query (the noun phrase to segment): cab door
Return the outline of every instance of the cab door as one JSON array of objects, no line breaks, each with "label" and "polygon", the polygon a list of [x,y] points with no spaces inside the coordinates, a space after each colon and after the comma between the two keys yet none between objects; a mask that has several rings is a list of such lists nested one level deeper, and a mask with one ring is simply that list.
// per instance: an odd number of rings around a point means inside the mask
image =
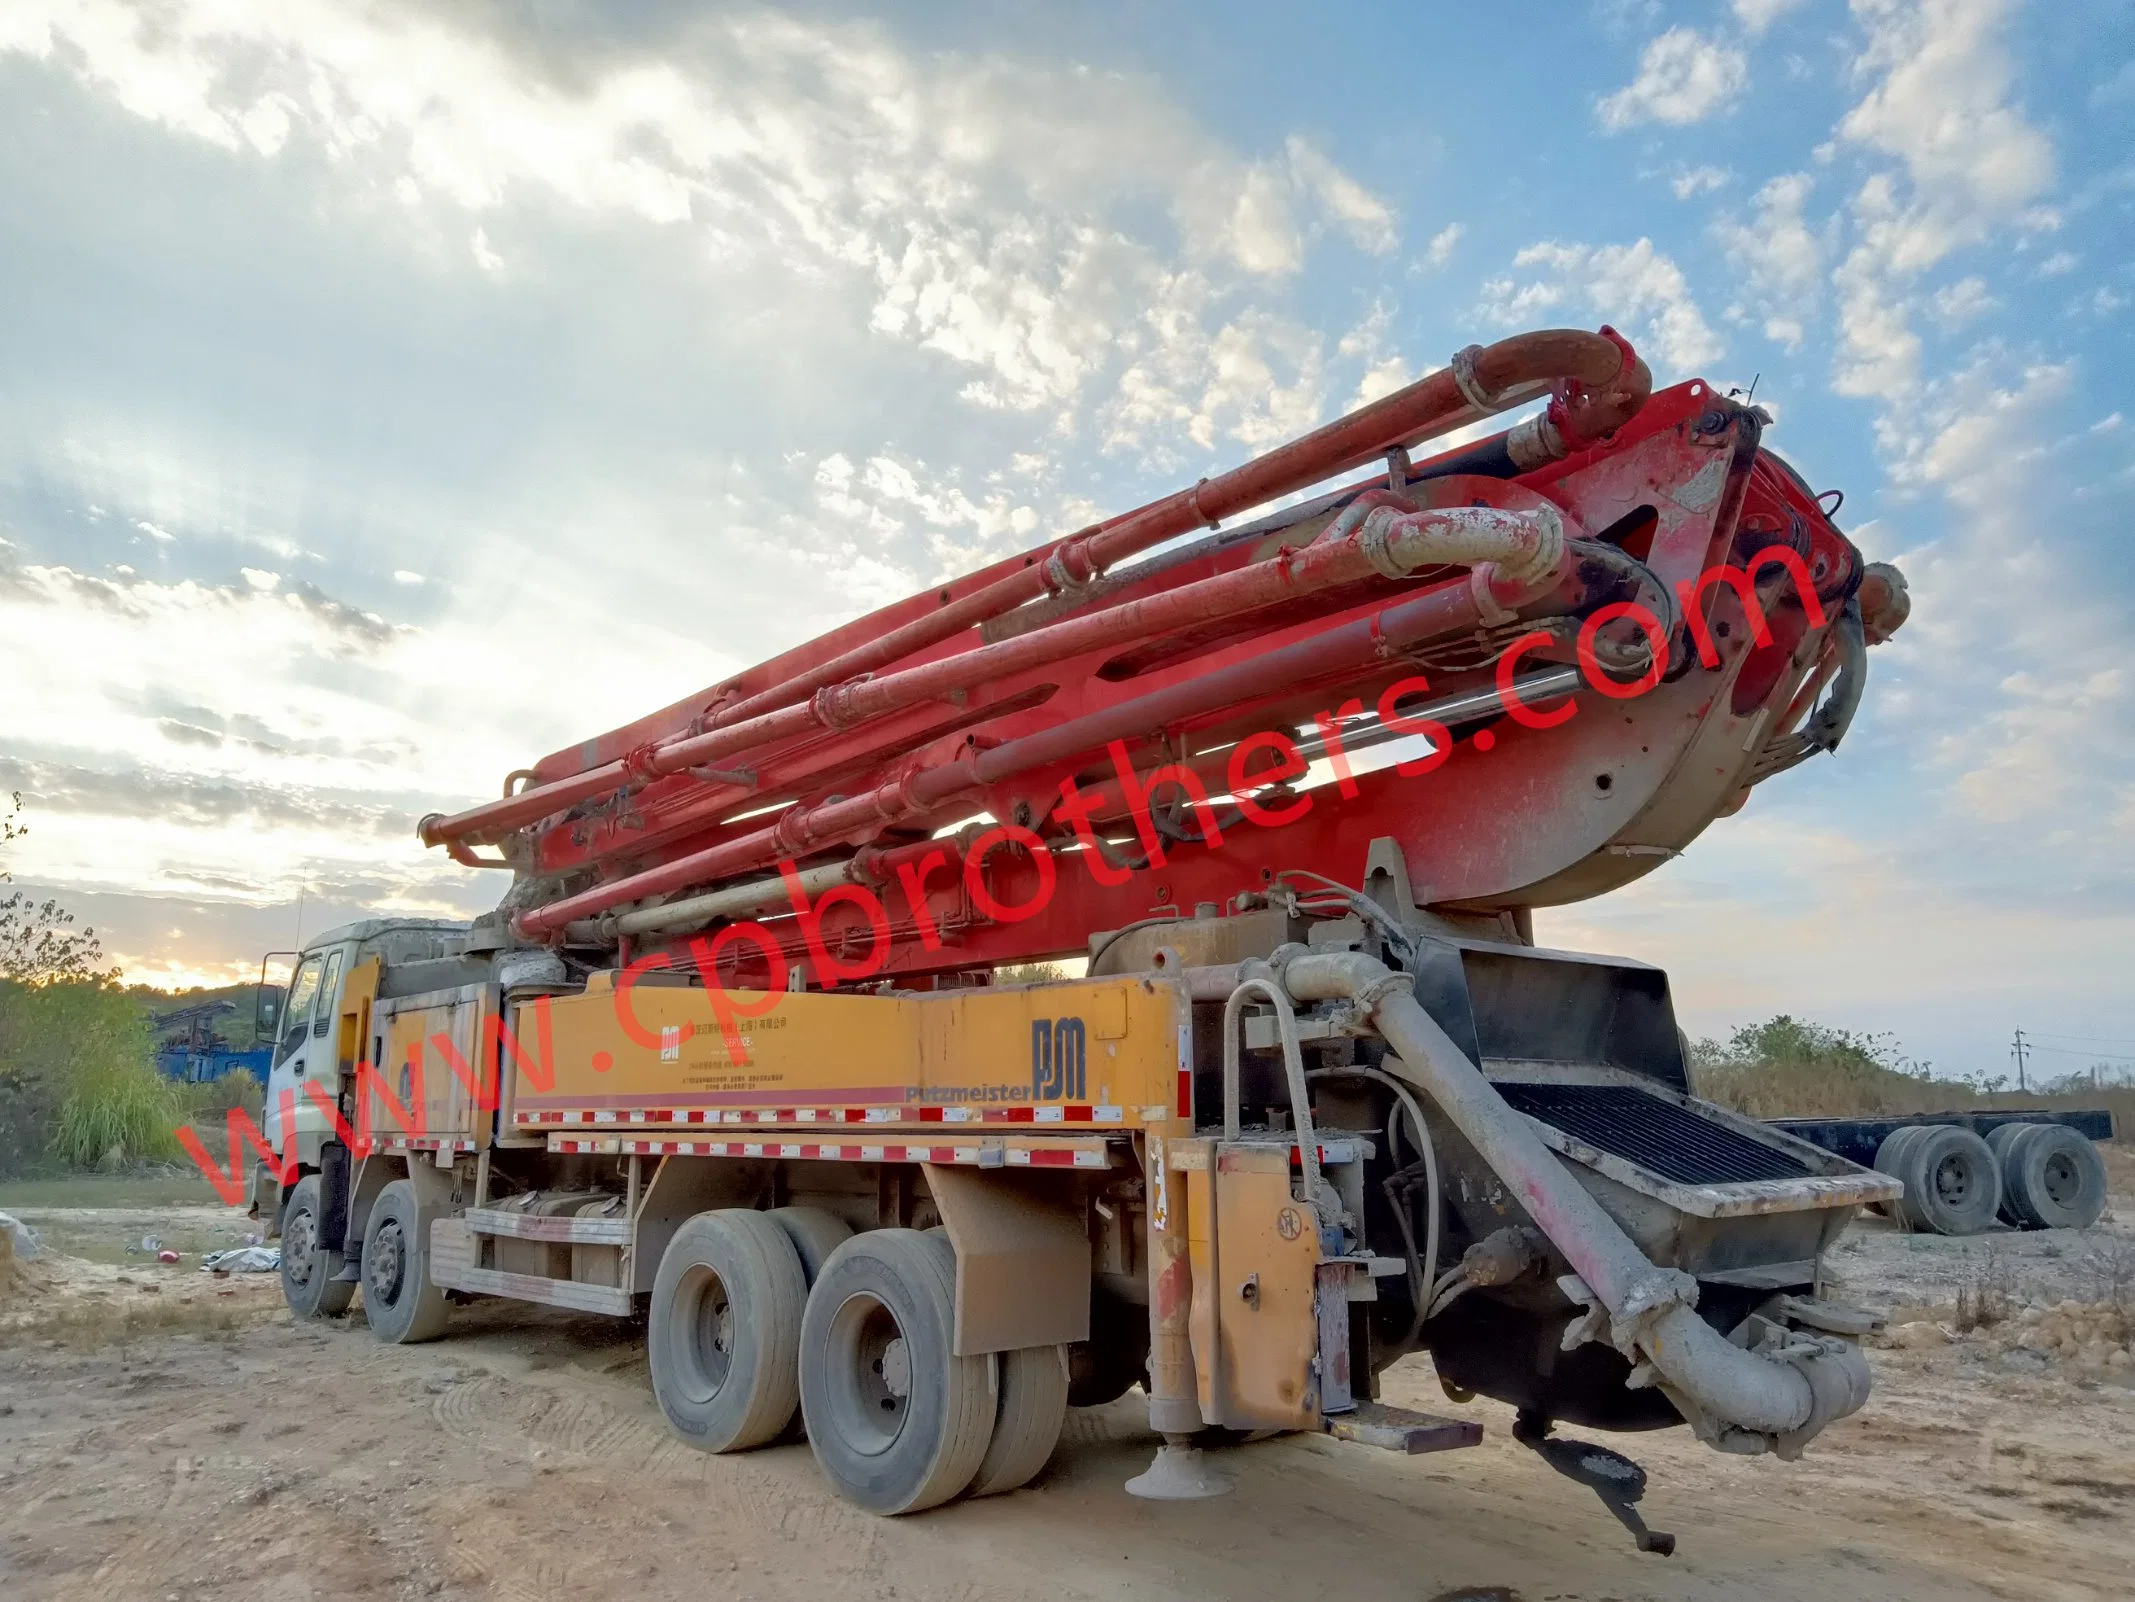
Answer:
[{"label": "cab door", "polygon": [[[304,1088],[311,1075],[322,1074],[329,1104],[337,1091],[335,1024],[337,1020],[336,1003],[346,956],[345,948],[335,947],[305,955],[295,972],[282,1016],[267,1087],[264,1130],[271,1148],[283,1154],[293,1139],[300,1163],[313,1167],[330,1120]],[[284,1128],[285,1102],[295,1115],[293,1128]]]}]

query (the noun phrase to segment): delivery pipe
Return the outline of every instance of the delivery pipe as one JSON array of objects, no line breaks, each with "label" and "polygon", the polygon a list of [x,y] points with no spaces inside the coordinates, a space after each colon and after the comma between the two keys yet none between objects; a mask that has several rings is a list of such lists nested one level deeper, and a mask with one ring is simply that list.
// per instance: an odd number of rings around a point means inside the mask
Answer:
[{"label": "delivery pipe", "polygon": [[1566,559],[1561,540],[1553,567],[1531,565],[1532,541],[1524,530],[1560,526],[1553,511],[1494,513],[1504,561],[1523,564],[1533,579],[1518,590],[1478,583],[1440,585],[1415,598],[1271,652],[1230,665],[981,752],[968,750],[952,761],[917,770],[855,797],[790,809],[770,826],[516,915],[514,927],[525,938],[536,939],[622,903],[706,883],[783,858],[795,860],[848,838],[871,836],[889,824],[920,819],[952,798],[1218,708],[1258,699],[1384,660],[1416,644],[1478,628],[1486,608],[1513,607],[1545,596],[1562,580]]},{"label": "delivery pipe", "polygon": [[[1093,582],[1110,564],[1168,539],[1260,505],[1376,458],[1532,398],[1537,384],[1560,384],[1551,414],[1565,413],[1568,428],[1613,426],[1643,403],[1648,385],[1643,365],[1614,331],[1548,330],[1461,352],[1451,366],[1229,472],[1044,549],[1046,557],[808,671],[720,710],[706,735],[794,705],[832,686],[882,668],[1041,596],[1072,591]],[[417,832],[427,846],[457,839],[490,839],[647,775],[708,760],[702,748],[685,762],[657,768],[657,746],[450,816],[425,816]]]},{"label": "delivery pipe", "polygon": [[[698,767],[748,749],[828,730],[845,731],[921,703],[951,697],[1016,674],[1104,648],[1249,613],[1378,577],[1399,581],[1428,566],[1472,566],[1486,591],[1526,594],[1538,575],[1561,565],[1565,536],[1561,518],[1552,506],[1517,513],[1479,506],[1417,511],[1398,502],[1373,508],[1398,516],[1394,522],[1365,520],[1362,500],[1350,510],[1358,515],[1309,546],[1113,608],[875,679],[865,679],[821,691],[809,701],[695,736],[664,742],[635,757],[493,803],[506,814],[535,807],[534,816],[591,798],[634,774],[647,779]],[[455,820],[425,819],[425,839],[435,831],[459,855]]]}]

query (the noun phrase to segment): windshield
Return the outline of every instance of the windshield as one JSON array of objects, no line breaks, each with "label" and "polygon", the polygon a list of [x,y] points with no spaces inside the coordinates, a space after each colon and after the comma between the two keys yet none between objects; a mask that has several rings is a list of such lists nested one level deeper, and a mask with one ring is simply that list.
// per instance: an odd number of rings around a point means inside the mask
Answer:
[{"label": "windshield", "polygon": [[279,1058],[285,1058],[304,1037],[305,1029],[319,987],[323,958],[317,954],[303,960],[293,980],[281,1025],[284,1032]]}]

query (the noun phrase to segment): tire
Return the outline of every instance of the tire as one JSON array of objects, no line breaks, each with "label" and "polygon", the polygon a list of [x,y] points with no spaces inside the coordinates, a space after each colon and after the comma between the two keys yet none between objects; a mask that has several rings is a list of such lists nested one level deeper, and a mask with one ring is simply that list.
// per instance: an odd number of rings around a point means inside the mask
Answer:
[{"label": "tire", "polygon": [[2001,1204],[2002,1172],[1985,1140],[1967,1128],[1954,1125],[1928,1125],[1902,1150],[1900,1177],[1907,1190],[1901,1204],[1907,1221],[1916,1229],[1951,1236],[1974,1235],[1990,1226]]},{"label": "tire", "polygon": [[434,1339],[445,1327],[449,1306],[445,1293],[433,1283],[427,1271],[428,1250],[427,1221],[421,1216],[413,1182],[402,1178],[387,1185],[374,1200],[366,1227],[362,1258],[362,1286],[366,1319],[374,1335],[390,1344],[410,1344]]},{"label": "tire", "polygon": [[844,1498],[877,1514],[917,1512],[948,1501],[969,1486],[990,1446],[996,1413],[993,1364],[988,1357],[958,1357],[953,1354],[955,1258],[948,1240],[904,1228],[857,1234],[832,1253],[810,1294],[802,1326],[799,1366],[801,1397],[810,1446],[823,1473]]},{"label": "tire", "polygon": [[[1873,1168],[1905,1183],[1904,1157],[1907,1150],[1928,1126],[1908,1125],[1895,1130],[1880,1143],[1872,1164]],[[1873,1204],[1877,1211],[1908,1228],[1912,1227],[1902,1198],[1895,1202]]]},{"label": "tire", "polygon": [[345,1263],[341,1252],[329,1248],[319,1239],[318,1226],[322,1211],[319,1176],[310,1174],[299,1181],[283,1211],[283,1234],[280,1276],[285,1301],[296,1317],[307,1320],[335,1317],[348,1310],[355,1288],[354,1282],[338,1282],[334,1279]]},{"label": "tire", "polygon": [[1147,1309],[1126,1302],[1100,1288],[1092,1288],[1090,1339],[1068,1346],[1069,1377],[1068,1406],[1081,1408],[1105,1405],[1121,1397],[1136,1384],[1145,1380],[1149,1338]]},{"label": "tire", "polygon": [[770,1210],[765,1215],[785,1231],[798,1254],[806,1283],[812,1287],[828,1257],[854,1233],[848,1224],[824,1209],[802,1206],[789,1206]]},{"label": "tire", "polygon": [[2017,1228],[2034,1227],[2016,1208],[2014,1197],[2015,1180],[2012,1173],[2010,1148],[2016,1137],[2038,1125],[2022,1122],[1999,1124],[1987,1131],[1984,1137],[1999,1166],[2003,1181],[2003,1197],[1999,1215],[2002,1220]]},{"label": "tire", "polygon": [[788,1233],[767,1213],[730,1209],[695,1215],[679,1228],[661,1257],[651,1296],[647,1332],[648,1362],[655,1396],[670,1425],[685,1443],[708,1452],[741,1451],[775,1440],[794,1417],[799,1401],[796,1367],[800,1325],[807,1294],[802,1261]]},{"label": "tire", "polygon": [[1063,1346],[1048,1345],[997,1353],[998,1394],[996,1416],[987,1451],[969,1487],[969,1496],[982,1497],[1019,1489],[1045,1466],[1058,1442],[1065,1418],[1069,1389],[1067,1359]]},{"label": "tire", "polygon": [[2096,1224],[2105,1207],[2107,1186],[2104,1165],[2094,1145],[2078,1132],[2063,1125],[2029,1125],[2005,1147],[2004,1177],[2009,1193],[2009,1210],[2030,1227],[2083,1229]]}]

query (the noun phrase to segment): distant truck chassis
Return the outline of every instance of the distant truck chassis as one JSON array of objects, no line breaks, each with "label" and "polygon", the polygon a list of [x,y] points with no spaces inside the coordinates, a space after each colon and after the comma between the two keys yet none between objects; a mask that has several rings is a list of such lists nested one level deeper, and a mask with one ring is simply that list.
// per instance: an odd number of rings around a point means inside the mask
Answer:
[{"label": "distant truck chassis", "polygon": [[1901,1181],[1905,1194],[1895,1203],[1878,1204],[1913,1230],[1950,1235],[1972,1235],[2000,1221],[2018,1228],[2089,1228],[2101,1217],[2107,1197],[2106,1170],[2091,1142],[2114,1139],[2114,1116],[2107,1110],[2024,1109],[1977,1113],[1944,1113],[1885,1119],[1780,1118],[1772,1126],[1851,1160],[1871,1166]]},{"label": "distant truck chassis", "polygon": [[[399,1343],[442,1335],[456,1300],[498,1296],[645,1321],[654,1396],[683,1441],[734,1452],[803,1431],[829,1483],[857,1505],[892,1515],[1026,1484],[1056,1447],[1065,1410],[1142,1389],[1163,1448],[1129,1490],[1160,1499],[1222,1490],[1205,1446],[1288,1429],[1411,1453],[1472,1445],[1480,1426],[1380,1401],[1387,1366],[1428,1352],[1449,1399],[1511,1402],[1521,1442],[1584,1484],[1653,1552],[1673,1545],[1639,1519],[1637,1465],[1552,1430],[1688,1427],[1717,1450],[1795,1455],[1868,1396],[1867,1315],[1825,1296],[1820,1262],[1858,1207],[1899,1200],[1898,1177],[1692,1097],[1665,974],[1642,963],[1537,947],[1531,911],[1607,892],[1669,859],[1763,783],[1840,743],[1865,690],[1866,650],[1905,620],[1903,578],[1863,559],[1797,473],[1760,445],[1766,415],[1693,380],[1659,392],[1623,338],[1553,330],[1459,352],[1446,369],[1233,471],[914,597],[509,777],[500,799],[421,823],[424,842],[512,877],[497,911],[469,925],[387,920],[332,931],[302,954],[279,1018],[257,1204],[280,1222],[287,1299],[305,1317],[362,1304],[374,1335]],[[1414,446],[1536,400],[1547,408],[1479,442],[1416,461]],[[1084,978],[1006,983],[1015,963],[1081,957]]]}]

